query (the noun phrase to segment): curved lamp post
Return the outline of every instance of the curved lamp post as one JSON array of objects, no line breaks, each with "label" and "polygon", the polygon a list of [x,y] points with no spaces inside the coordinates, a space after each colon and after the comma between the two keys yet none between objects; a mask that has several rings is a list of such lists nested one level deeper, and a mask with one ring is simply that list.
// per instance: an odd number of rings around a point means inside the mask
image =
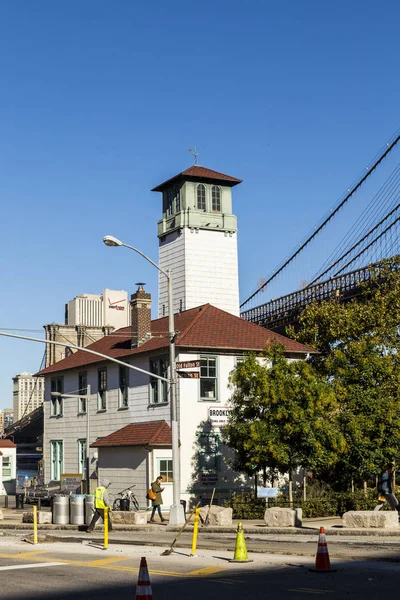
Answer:
[{"label": "curved lamp post", "polygon": [[124,243],[117,238],[108,235],[103,238],[104,244],[111,247],[123,246],[139,254],[157,269],[167,278],[168,288],[168,306],[169,328],[169,351],[170,373],[169,381],[171,410],[172,448],[173,472],[173,503],[170,509],[170,524],[175,525],[183,524],[185,520],[183,508],[180,502],[180,464],[179,441],[176,390],[175,357],[175,340],[176,334],[175,330],[173,306],[172,281],[172,269],[166,271],[142,252],[133,246]]}]

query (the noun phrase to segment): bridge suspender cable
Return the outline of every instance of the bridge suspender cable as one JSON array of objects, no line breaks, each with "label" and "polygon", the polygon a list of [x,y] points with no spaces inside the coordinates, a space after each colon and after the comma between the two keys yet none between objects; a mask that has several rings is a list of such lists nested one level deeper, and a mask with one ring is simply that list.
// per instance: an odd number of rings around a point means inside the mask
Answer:
[{"label": "bridge suspender cable", "polygon": [[376,160],[366,173],[353,187],[344,198],[319,226],[315,230],[298,248],[266,281],[242,303],[240,305],[240,309],[246,304],[264,288],[284,270],[294,259],[318,234],[335,215],[347,202],[367,179],[397,144],[400,139],[400,135],[397,135],[392,143],[390,143],[385,150]]},{"label": "bridge suspender cable", "polygon": [[[346,256],[347,256],[353,251],[361,244],[376,230],[390,217],[400,208],[400,202],[397,206],[382,219],[370,230],[355,244],[348,250],[337,260],[321,273],[313,280],[309,283],[307,287],[314,285],[317,281],[321,280],[325,275],[335,267],[341,263]],[[346,268],[348,266],[368,249],[374,243],[379,239],[396,224],[400,220],[398,218],[393,222],[383,231],[366,246],[363,250],[354,257],[346,264]],[[342,272],[343,268],[342,266],[339,271],[332,276],[334,277]]]}]

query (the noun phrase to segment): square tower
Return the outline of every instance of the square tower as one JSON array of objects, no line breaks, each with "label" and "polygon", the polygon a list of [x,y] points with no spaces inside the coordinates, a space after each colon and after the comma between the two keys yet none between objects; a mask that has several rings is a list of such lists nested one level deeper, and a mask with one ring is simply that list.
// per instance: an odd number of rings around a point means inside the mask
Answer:
[{"label": "square tower", "polygon": [[[237,218],[232,212],[232,188],[242,180],[199,166],[195,165],[152,189],[162,193],[162,218],[158,223],[159,253],[159,266],[166,271],[172,268],[174,313],[208,303],[239,317],[239,293],[237,239]],[[168,314],[167,289],[166,278],[159,274],[159,287],[158,313],[160,318]]]}]

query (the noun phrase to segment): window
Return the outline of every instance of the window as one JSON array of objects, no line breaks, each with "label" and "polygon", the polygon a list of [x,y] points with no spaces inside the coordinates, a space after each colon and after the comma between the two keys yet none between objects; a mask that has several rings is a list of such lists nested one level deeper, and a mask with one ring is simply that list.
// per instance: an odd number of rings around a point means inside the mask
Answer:
[{"label": "window", "polygon": [[50,442],[50,449],[51,471],[51,480],[55,481],[59,481],[62,473],[63,473],[63,441],[56,440]]},{"label": "window", "polygon": [[172,459],[159,459],[159,475],[164,477],[163,478],[164,482],[168,483],[173,482],[173,463]]},{"label": "window", "polygon": [[98,370],[98,411],[105,411],[107,408],[107,368],[103,368]]},{"label": "window", "polygon": [[205,185],[200,183],[197,187],[197,209],[205,211],[206,210],[206,206]]},{"label": "window", "polygon": [[[51,396],[51,416],[58,417],[63,416],[63,400],[62,396]],[[63,376],[57,377],[51,379],[51,393],[58,393],[62,394],[64,392],[63,385]]]},{"label": "window", "polygon": [[119,408],[128,408],[128,368],[121,366],[119,368]]},{"label": "window", "polygon": [[180,199],[180,189],[181,188],[177,187],[175,189],[175,211],[176,213],[180,211],[181,210]]},{"label": "window", "polygon": [[[168,402],[168,387],[167,382],[154,378],[151,378],[150,383],[150,404],[157,404],[164,403]],[[168,362],[166,358],[156,358],[150,360],[150,372],[168,378]]]},{"label": "window", "polygon": [[201,399],[210,400],[217,400],[217,357],[200,356],[200,395]]},{"label": "window", "polygon": [[[87,372],[81,372],[78,376],[78,393],[83,395],[87,395]],[[87,398],[78,398],[78,413],[82,414],[86,413],[87,409]]]},{"label": "window", "polygon": [[12,474],[12,458],[9,456],[3,456],[2,465],[2,477],[5,478],[11,478]]},{"label": "window", "polygon": [[199,471],[218,471],[219,444],[219,435],[211,432],[201,432],[198,437],[198,465]]},{"label": "window", "polygon": [[82,440],[78,440],[78,458],[79,470],[78,472],[83,475],[83,479],[86,480],[87,462],[87,443],[86,439],[80,439]]},{"label": "window", "polygon": [[221,212],[221,191],[219,186],[212,186],[212,211],[217,212]]},{"label": "window", "polygon": [[173,205],[174,193],[173,189],[169,189],[167,192],[167,208],[166,212],[167,216],[171,216],[173,213]]}]

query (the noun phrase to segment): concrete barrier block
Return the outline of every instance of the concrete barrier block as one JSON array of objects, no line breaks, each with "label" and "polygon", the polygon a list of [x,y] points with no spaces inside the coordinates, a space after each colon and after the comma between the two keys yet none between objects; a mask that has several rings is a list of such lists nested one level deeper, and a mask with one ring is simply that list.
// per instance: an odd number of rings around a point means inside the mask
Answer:
[{"label": "concrete barrier block", "polygon": [[0,508],[0,520],[3,520],[4,519],[4,515],[2,510]]},{"label": "concrete barrier block", "polygon": [[274,527],[278,528],[285,527],[302,527],[302,509],[274,507],[275,508],[266,508],[264,516],[264,522],[267,527]]},{"label": "concrete barrier block", "polygon": [[350,511],[345,513],[342,518],[343,526],[350,528],[372,528],[395,529],[399,529],[399,519],[397,511]]},{"label": "concrete barrier block", "polygon": [[216,506],[211,506],[211,509],[209,511],[209,504],[200,509],[199,513],[201,521],[204,525],[208,514],[208,524],[211,526],[223,526],[232,524],[232,519],[233,509],[231,508]]},{"label": "concrete barrier block", "polygon": [[[50,511],[37,511],[37,514],[38,524],[51,524],[52,522],[52,515]],[[33,511],[28,511],[30,512],[24,512],[23,515],[22,522],[25,523],[33,523]]]},{"label": "concrete barrier block", "polygon": [[147,515],[146,511],[112,511],[111,516],[113,524],[147,524]]}]

